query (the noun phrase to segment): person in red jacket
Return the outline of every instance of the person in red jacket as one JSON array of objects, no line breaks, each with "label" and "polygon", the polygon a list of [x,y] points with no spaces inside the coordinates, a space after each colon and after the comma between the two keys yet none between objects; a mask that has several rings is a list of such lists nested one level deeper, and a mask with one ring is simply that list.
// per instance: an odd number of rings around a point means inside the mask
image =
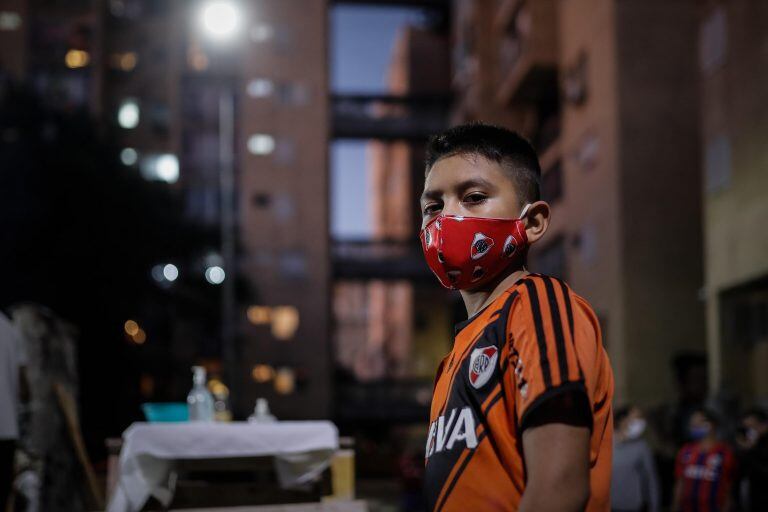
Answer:
[{"label": "person in red jacket", "polygon": [[691,441],[682,447],[677,456],[675,468],[676,481],[674,494],[673,511],[678,512],[727,512],[731,510],[731,489],[735,472],[735,460],[734,453],[728,445],[718,439],[717,430],[719,423],[717,417],[711,412],[701,408],[692,414],[689,421],[689,437]]}]

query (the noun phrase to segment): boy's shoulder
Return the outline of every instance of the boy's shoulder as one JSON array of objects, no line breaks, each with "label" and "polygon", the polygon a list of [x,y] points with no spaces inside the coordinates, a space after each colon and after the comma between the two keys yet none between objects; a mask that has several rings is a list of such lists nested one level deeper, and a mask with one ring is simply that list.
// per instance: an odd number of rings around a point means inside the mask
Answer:
[{"label": "boy's shoulder", "polygon": [[569,318],[576,311],[586,313],[592,316],[596,316],[592,307],[587,300],[578,294],[562,279],[548,275],[531,273],[515,282],[505,293],[507,300],[518,305],[518,307],[526,307],[535,310],[547,310],[551,313],[558,313],[562,310]]},{"label": "boy's shoulder", "polygon": [[523,331],[533,338],[544,342],[561,343],[567,341],[580,345],[601,346],[602,335],[599,320],[591,305],[582,297],[574,292],[562,279],[542,274],[529,274],[519,280],[505,292],[504,307],[508,313],[506,328],[508,332]]}]

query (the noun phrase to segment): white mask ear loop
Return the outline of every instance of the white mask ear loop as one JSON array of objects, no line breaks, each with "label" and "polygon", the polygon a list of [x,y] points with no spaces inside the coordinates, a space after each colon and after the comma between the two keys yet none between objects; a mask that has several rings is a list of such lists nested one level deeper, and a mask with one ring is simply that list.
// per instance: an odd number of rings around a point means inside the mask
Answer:
[{"label": "white mask ear loop", "polygon": [[[522,210],[520,214],[519,219],[522,220],[526,215],[529,209],[532,205],[531,203],[527,203]],[[524,271],[528,271],[527,264],[526,266],[524,262],[522,267]]]}]

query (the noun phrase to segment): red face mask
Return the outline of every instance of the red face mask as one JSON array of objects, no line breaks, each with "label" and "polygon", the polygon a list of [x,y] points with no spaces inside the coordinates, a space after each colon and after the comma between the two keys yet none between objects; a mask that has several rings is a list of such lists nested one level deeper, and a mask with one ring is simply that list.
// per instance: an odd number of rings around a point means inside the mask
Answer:
[{"label": "red face mask", "polygon": [[439,215],[431,221],[421,230],[420,237],[427,264],[443,286],[449,289],[468,289],[475,288],[489,282],[510,266],[520,265],[527,249],[527,238],[523,219],[530,205],[526,205],[518,219],[479,218],[447,215]]}]

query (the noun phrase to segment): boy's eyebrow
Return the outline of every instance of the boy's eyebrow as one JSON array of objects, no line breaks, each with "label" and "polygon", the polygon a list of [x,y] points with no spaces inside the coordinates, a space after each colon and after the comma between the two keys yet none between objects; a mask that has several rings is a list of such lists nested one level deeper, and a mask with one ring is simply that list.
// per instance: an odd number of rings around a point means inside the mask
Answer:
[{"label": "boy's eyebrow", "polygon": [[[490,189],[496,189],[495,185],[491,182],[483,178],[471,178],[458,183],[455,187],[456,190],[460,192],[473,187],[484,187]],[[437,188],[433,190],[425,190],[421,196],[421,201],[428,199],[438,199],[442,196],[443,192]]]}]

